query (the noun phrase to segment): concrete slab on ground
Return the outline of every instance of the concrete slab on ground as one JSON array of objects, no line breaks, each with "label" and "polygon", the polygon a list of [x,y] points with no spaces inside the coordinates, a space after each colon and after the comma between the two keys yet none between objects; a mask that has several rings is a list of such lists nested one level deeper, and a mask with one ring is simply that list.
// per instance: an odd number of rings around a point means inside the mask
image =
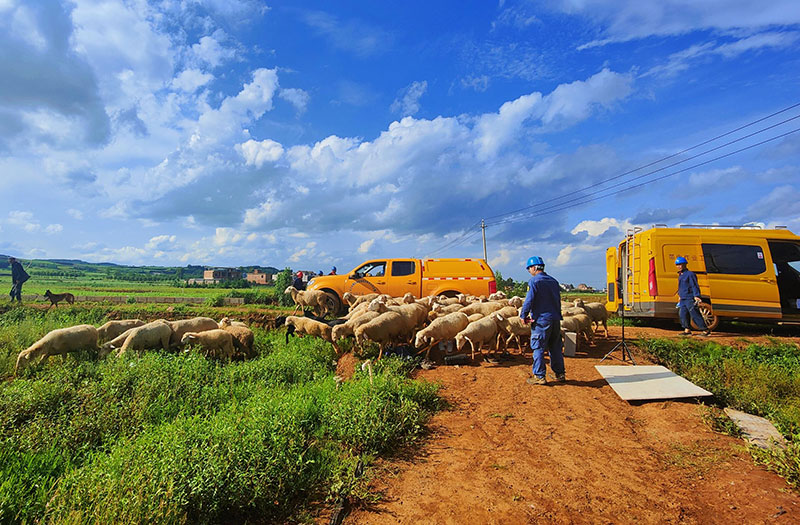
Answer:
[{"label": "concrete slab on ground", "polygon": [[666,368],[658,365],[616,366],[610,366],[596,365],[595,368],[611,387],[625,401],[685,398],[712,396],[712,393],[695,385],[689,381]]},{"label": "concrete slab on ground", "polygon": [[729,418],[735,422],[742,432],[746,441],[762,449],[768,449],[774,446],[783,449],[787,446],[783,437],[777,430],[770,421],[764,418],[730,408],[725,408],[724,411]]}]

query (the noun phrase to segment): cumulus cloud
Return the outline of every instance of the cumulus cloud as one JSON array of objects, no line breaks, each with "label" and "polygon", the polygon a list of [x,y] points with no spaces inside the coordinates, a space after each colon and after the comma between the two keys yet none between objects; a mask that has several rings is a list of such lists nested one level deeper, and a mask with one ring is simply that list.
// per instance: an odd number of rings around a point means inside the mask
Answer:
[{"label": "cumulus cloud", "polygon": [[214,68],[235,56],[235,49],[226,47],[220,42],[226,38],[223,31],[216,31],[214,35],[201,37],[198,42],[191,47],[192,56],[200,62]]},{"label": "cumulus cloud", "polygon": [[288,258],[289,262],[298,262],[302,260],[308,260],[313,254],[317,243],[313,241],[307,243],[303,248],[298,250],[291,254]]},{"label": "cumulus cloud", "polygon": [[737,183],[736,182],[745,178],[748,174],[739,166],[733,166],[728,168],[713,169],[708,171],[692,173],[689,177],[689,186],[693,189],[707,191],[711,188],[717,187],[719,184],[730,185]]},{"label": "cumulus cloud", "polygon": [[416,114],[421,108],[419,101],[427,89],[427,81],[415,81],[405,88],[401,97],[395,99],[390,108],[393,113],[397,113],[403,116],[410,116]]},{"label": "cumulus cloud", "polygon": [[164,250],[173,245],[176,241],[177,237],[174,235],[168,235],[164,235],[154,236],[149,240],[145,246],[145,249],[154,251],[159,250],[159,251]]},{"label": "cumulus cloud", "polygon": [[171,85],[174,88],[185,92],[192,93],[212,80],[215,77],[209,73],[204,72],[198,69],[185,69],[172,80]]},{"label": "cumulus cloud", "polygon": [[608,217],[598,220],[585,220],[576,225],[570,232],[574,235],[585,231],[590,237],[597,237],[607,232],[609,229],[614,228],[623,233],[634,226],[629,220],[619,220],[615,218]]},{"label": "cumulus cloud", "polygon": [[44,229],[45,233],[50,234],[55,234],[60,232],[63,231],[63,227],[61,224],[55,223],[54,224],[50,224]]},{"label": "cumulus cloud", "polygon": [[774,188],[771,192],[760,199],[748,208],[747,213],[751,221],[759,221],[770,222],[778,219],[783,219],[787,218],[794,219],[800,215],[800,191],[795,186],[787,184]]},{"label": "cumulus cloud", "polygon": [[245,160],[246,164],[259,168],[267,162],[275,162],[283,156],[284,150],[281,144],[272,140],[268,139],[259,142],[251,139],[244,143],[236,145],[237,150]]}]

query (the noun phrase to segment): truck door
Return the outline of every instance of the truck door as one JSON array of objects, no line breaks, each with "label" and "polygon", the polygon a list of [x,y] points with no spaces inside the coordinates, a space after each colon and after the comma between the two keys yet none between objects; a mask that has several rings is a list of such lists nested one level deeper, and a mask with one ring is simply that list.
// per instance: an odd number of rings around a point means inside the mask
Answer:
[{"label": "truck door", "polygon": [[411,292],[416,298],[420,298],[421,281],[419,264],[413,259],[407,260],[394,260],[390,261],[390,268],[387,281],[388,292],[387,293],[394,297],[401,297],[406,293]]},{"label": "truck door", "polygon": [[770,252],[765,240],[754,240],[744,244],[703,243],[702,248],[713,308],[718,315],[729,317],[752,318],[781,318],[780,300],[775,272]]},{"label": "truck door", "polygon": [[618,252],[616,247],[611,247],[606,250],[607,291],[607,300],[606,307],[609,312],[617,312],[619,303],[618,297],[621,297],[619,277],[620,273],[619,266]]},{"label": "truck door", "polygon": [[353,271],[346,280],[344,290],[352,293],[356,295],[364,295],[372,293],[384,294],[388,292],[386,273],[387,261],[370,261],[365,263]]}]

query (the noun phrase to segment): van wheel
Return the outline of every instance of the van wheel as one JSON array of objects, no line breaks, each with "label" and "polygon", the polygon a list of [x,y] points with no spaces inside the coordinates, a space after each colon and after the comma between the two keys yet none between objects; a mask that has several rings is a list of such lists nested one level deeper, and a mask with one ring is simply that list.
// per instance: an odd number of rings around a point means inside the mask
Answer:
[{"label": "van wheel", "polygon": [[[702,317],[705,323],[708,330],[714,330],[719,324],[719,319],[713,311],[712,307],[708,303],[700,302],[697,306],[698,310]],[[696,326],[692,320],[691,325],[696,330],[700,330],[700,328]]]},{"label": "van wheel", "polygon": [[328,312],[333,314],[335,318],[338,317],[340,313],[342,306],[342,302],[338,297],[336,293],[328,290],[324,290],[328,298],[327,302]]}]

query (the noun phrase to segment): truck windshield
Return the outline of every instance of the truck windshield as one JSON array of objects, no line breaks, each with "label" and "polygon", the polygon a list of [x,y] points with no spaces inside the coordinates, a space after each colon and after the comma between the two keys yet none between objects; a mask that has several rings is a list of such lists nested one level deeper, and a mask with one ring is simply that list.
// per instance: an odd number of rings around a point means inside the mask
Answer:
[{"label": "truck windshield", "polygon": [[386,263],[383,261],[379,262],[374,262],[368,263],[359,268],[354,272],[356,277],[360,278],[367,277],[381,277],[385,275],[385,269]]}]

